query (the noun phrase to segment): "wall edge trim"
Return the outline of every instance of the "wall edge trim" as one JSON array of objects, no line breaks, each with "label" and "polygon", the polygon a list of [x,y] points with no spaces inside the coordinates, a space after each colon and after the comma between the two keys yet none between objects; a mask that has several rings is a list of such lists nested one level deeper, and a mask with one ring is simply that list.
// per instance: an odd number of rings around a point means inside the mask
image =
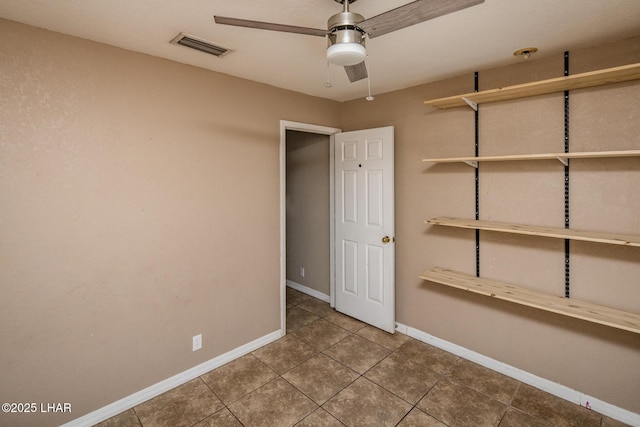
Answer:
[{"label": "wall edge trim", "polygon": [[606,402],[594,397],[560,384],[512,366],[453,343],[434,336],[412,327],[396,322],[396,331],[451,353],[532,386],[575,404],[582,406],[619,421],[633,426],[640,425],[640,414],[635,413]]},{"label": "wall edge trim", "polygon": [[212,370],[236,359],[274,341],[280,338],[284,335],[283,331],[279,329],[221,355],[193,367],[130,395],[62,425],[61,427],[77,427],[97,424],[136,406],[163,393],[192,380]]},{"label": "wall edge trim", "polygon": [[293,281],[286,279],[286,286],[318,299],[319,299],[325,302],[330,303],[330,296],[325,294],[306,286]]}]

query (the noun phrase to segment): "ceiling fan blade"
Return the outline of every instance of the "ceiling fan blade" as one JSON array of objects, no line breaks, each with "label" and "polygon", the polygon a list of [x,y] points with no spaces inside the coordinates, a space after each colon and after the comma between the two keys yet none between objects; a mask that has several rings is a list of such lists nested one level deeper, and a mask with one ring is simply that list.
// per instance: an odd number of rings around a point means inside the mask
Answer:
[{"label": "ceiling fan blade", "polygon": [[327,33],[327,30],[279,24],[264,22],[241,19],[217,16],[214,16],[214,20],[218,24],[246,27],[250,28],[293,33],[318,36],[325,37]]},{"label": "ceiling fan blade", "polygon": [[358,23],[358,27],[362,29],[372,38],[438,17],[470,7],[484,2],[484,0],[418,0],[408,4],[386,12]]},{"label": "ceiling fan blade", "polygon": [[351,83],[367,78],[368,74],[365,63],[364,61],[358,64],[350,66],[344,66],[345,70],[349,79]]}]

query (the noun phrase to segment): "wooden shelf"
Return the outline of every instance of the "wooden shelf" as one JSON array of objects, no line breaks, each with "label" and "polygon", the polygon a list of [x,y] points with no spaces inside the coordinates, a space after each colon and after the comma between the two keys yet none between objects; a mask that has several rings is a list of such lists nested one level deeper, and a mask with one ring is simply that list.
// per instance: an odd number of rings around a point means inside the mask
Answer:
[{"label": "wooden shelf", "polygon": [[617,67],[545,80],[476,92],[425,101],[425,104],[444,109],[470,105],[503,101],[577,89],[599,86],[640,79],[640,63],[636,63]]},{"label": "wooden shelf", "polygon": [[636,157],[640,156],[640,150],[625,150],[623,151],[610,151],[588,152],[558,153],[546,153],[534,154],[512,155],[469,157],[435,158],[427,158],[422,160],[423,162],[446,163],[466,163],[477,168],[478,162],[516,161],[541,160],[558,160],[567,166],[567,159],[603,158],[620,157]]},{"label": "wooden shelf", "polygon": [[500,232],[558,238],[610,244],[627,246],[640,247],[640,236],[568,229],[557,227],[551,227],[524,225],[490,221],[452,218],[448,217],[438,217],[424,221],[429,224],[440,225],[462,228],[476,229]]},{"label": "wooden shelf", "polygon": [[472,276],[436,267],[418,276],[422,279],[502,300],[519,304],[612,327],[640,334],[640,315],[586,302],[543,293],[501,282]]}]

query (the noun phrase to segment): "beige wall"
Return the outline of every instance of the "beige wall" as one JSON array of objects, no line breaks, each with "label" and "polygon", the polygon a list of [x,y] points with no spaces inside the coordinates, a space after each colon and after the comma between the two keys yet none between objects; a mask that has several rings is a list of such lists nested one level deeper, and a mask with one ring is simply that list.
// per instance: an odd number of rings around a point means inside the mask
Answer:
[{"label": "beige wall", "polygon": [[[279,119],[334,126],[339,125],[339,104],[83,40],[0,20],[0,347],[0,402],[71,402],[73,413],[62,415],[0,416],[0,425],[56,425],[88,413],[279,329],[280,323],[279,220]],[[203,350],[191,352],[191,336],[203,334]]]},{"label": "beige wall", "polygon": [[[286,199],[287,203],[286,222],[287,268],[286,275],[287,279],[310,288],[326,295],[330,294],[330,223],[329,140],[329,136],[295,131],[287,131]],[[300,273],[300,268],[304,268],[304,278]]]},{"label": "beige wall", "polygon": [[[640,413],[640,335],[495,300],[419,280],[417,275],[435,265],[475,274],[475,232],[424,225],[423,220],[437,216],[474,217],[474,169],[464,164],[424,164],[421,158],[474,155],[474,112],[467,108],[440,111],[422,104],[427,99],[473,91],[473,73],[444,81],[377,96],[374,103],[358,100],[343,104],[343,130],[393,125],[396,131],[396,251],[397,321],[636,413]],[[563,226],[564,212],[563,166],[556,161],[480,164],[480,219]],[[572,161],[570,184],[571,225],[575,228],[640,234],[640,158]],[[480,155],[564,151],[563,99],[562,93],[480,107]],[[575,151],[640,149],[640,83],[634,82],[614,86],[574,91],[570,97],[571,149]],[[571,247],[571,289],[574,297],[639,313],[640,309],[640,249],[574,242]],[[564,248],[562,240],[481,233],[481,275],[560,295],[564,293]],[[562,54],[479,73],[481,90],[563,75]],[[576,73],[640,61],[640,38],[597,48],[571,51],[570,72]]]}]

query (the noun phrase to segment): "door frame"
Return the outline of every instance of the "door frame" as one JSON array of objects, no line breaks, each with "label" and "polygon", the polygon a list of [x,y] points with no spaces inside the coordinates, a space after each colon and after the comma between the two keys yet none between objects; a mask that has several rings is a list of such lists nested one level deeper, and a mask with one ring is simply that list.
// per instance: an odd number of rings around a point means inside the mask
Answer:
[{"label": "door frame", "polygon": [[329,136],[329,180],[330,202],[329,218],[330,226],[330,306],[335,307],[335,224],[334,201],[334,152],[335,134],[341,132],[342,129],[305,123],[284,120],[280,120],[280,145],[279,149],[280,189],[280,309],[281,325],[280,332],[283,337],[286,333],[286,131],[290,130],[327,135]]}]

